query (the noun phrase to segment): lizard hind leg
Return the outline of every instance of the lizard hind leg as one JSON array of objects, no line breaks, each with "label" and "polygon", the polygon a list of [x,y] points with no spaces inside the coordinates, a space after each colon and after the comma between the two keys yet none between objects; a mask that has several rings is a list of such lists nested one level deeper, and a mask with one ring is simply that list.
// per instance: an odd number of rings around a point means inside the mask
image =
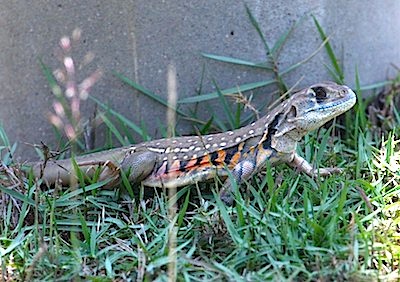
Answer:
[{"label": "lizard hind leg", "polygon": [[130,154],[125,157],[121,164],[121,168],[124,173],[129,173],[128,178],[131,183],[138,183],[142,181],[151,174],[153,170],[157,160],[157,154],[153,152],[147,151],[140,152],[135,152]]}]

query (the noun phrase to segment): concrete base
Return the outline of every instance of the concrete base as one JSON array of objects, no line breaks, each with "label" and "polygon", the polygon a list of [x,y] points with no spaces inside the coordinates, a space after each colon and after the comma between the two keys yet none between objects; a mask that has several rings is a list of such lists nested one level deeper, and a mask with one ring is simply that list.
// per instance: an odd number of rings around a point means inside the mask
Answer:
[{"label": "concrete base", "polygon": [[[61,36],[70,34],[75,27],[83,29],[83,40],[75,53],[77,60],[90,50],[96,54],[94,64],[79,73],[79,78],[83,78],[99,66],[104,70],[104,77],[92,89],[91,94],[137,123],[144,123],[153,137],[160,137],[159,125],[165,123],[165,108],[123,84],[112,75],[112,71],[121,72],[160,96],[166,97],[166,72],[169,64],[174,64],[177,70],[179,98],[193,96],[198,89],[203,68],[206,74],[202,87],[203,94],[213,90],[212,78],[216,80],[221,88],[227,88],[272,77],[267,72],[215,62],[201,57],[202,52],[234,57],[257,62],[265,61],[265,50],[255,30],[247,17],[243,3],[221,0],[209,2],[201,1],[84,1],[35,1],[31,3],[0,0],[1,7],[0,14],[0,120],[12,142],[45,143],[56,147],[54,134],[47,119],[53,100],[53,96],[37,62],[39,57],[52,68],[60,67],[55,54],[55,47]],[[248,0],[247,4],[257,20],[271,45],[298,20],[305,15],[305,19],[293,33],[284,47],[279,65],[282,69],[305,58],[322,43],[310,14],[314,14],[330,37],[335,50],[342,60],[348,84],[353,85],[356,67],[364,85],[387,79],[391,69],[390,64],[400,65],[400,1],[270,1]],[[286,82],[290,85],[301,79],[300,86],[330,79],[324,64],[330,64],[323,49],[318,55],[295,71],[285,76]],[[21,145],[19,153],[23,159],[36,158],[33,148]],[[268,90],[256,91],[255,105],[269,96]],[[191,132],[191,128],[188,123],[180,122],[181,133]],[[89,101],[83,109],[88,116],[92,111],[93,106]],[[204,118],[208,116],[207,109],[203,106]],[[214,108],[218,108],[219,101],[215,100]]]}]

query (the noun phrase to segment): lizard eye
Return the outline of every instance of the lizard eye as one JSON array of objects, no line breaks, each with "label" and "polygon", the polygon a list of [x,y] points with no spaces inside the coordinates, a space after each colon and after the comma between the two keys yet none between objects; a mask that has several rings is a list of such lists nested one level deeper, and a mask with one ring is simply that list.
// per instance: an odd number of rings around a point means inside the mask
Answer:
[{"label": "lizard eye", "polygon": [[315,87],[311,89],[314,91],[314,92],[318,103],[324,101],[322,100],[326,99],[327,95],[325,88],[321,87]]}]

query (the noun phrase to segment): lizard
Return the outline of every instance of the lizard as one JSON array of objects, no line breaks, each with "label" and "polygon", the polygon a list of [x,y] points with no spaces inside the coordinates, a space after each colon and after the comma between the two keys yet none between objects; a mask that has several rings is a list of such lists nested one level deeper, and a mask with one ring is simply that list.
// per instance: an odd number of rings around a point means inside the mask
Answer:
[{"label": "lizard", "polygon": [[[125,172],[130,183],[141,183],[145,186],[170,188],[183,186],[212,179],[217,176],[225,181],[220,192],[221,199],[228,204],[233,204],[232,189],[232,181],[240,184],[249,179],[269,162],[271,167],[284,163],[310,176],[328,176],[342,171],[336,167],[316,169],[296,152],[297,143],[309,132],[317,129],[333,118],[349,110],[356,102],[356,95],[349,87],[331,82],[312,85],[297,92],[279,104],[263,117],[248,125],[235,130],[219,133],[206,135],[177,137],[155,140],[76,157],[75,162],[85,175],[91,177],[99,167],[103,167],[99,179],[112,179],[117,182],[121,180],[120,173]],[[58,181],[69,185],[74,169],[71,159],[57,160],[49,159],[44,167],[43,162],[30,163],[34,176],[43,178],[47,183],[52,184]]]}]

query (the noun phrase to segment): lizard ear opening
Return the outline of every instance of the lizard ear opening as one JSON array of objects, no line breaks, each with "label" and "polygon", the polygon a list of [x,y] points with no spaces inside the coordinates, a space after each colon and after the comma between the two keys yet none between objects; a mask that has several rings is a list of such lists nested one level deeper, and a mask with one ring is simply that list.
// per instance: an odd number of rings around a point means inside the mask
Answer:
[{"label": "lizard ear opening", "polygon": [[289,119],[294,118],[297,116],[297,110],[295,106],[291,106],[291,107],[287,115],[287,116]]}]

